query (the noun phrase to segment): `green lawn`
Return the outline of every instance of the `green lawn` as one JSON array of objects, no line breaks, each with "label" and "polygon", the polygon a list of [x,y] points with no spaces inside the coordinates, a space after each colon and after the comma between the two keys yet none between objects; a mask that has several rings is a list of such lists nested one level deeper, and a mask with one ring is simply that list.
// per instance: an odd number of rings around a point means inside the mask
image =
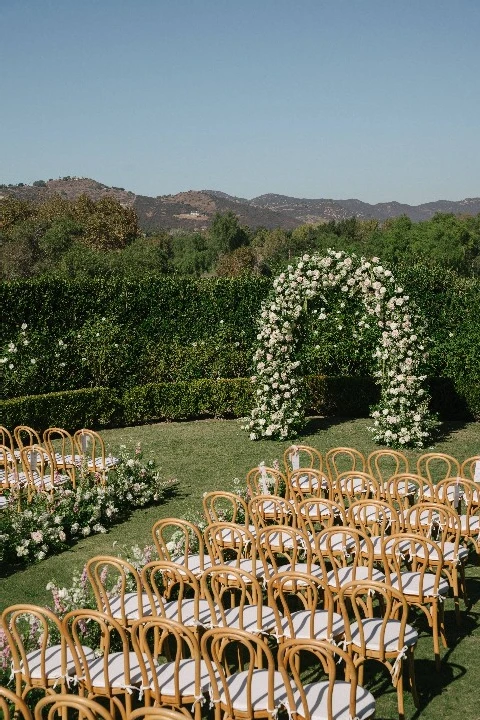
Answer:
[{"label": "green lawn", "polygon": [[[164,476],[177,478],[178,483],[172,495],[162,505],[136,511],[129,520],[113,528],[108,534],[89,537],[63,553],[16,572],[7,568],[0,579],[0,608],[19,602],[51,603],[51,595],[44,587],[53,578],[59,585],[69,585],[73,570],[82,568],[86,559],[97,554],[112,554],[118,546],[145,545],[151,541],[151,527],[156,519],[169,516],[180,517],[201,509],[201,497],[205,491],[230,487],[234,476],[244,479],[247,471],[263,460],[269,465],[277,457],[280,461],[288,443],[271,441],[250,442],[239,421],[205,420],[196,422],[161,424],[104,431],[102,435],[112,453],[121,443],[132,447],[140,441],[146,458],[155,458]],[[474,604],[458,630],[455,626],[451,602],[446,603],[446,621],[450,647],[443,654],[444,660],[441,672],[435,673],[431,636],[422,622],[422,634],[416,653],[417,682],[422,699],[422,708],[418,713],[406,693],[406,718],[437,719],[440,715],[457,720],[465,716],[472,720],[480,720],[480,684],[478,680],[478,664],[480,660],[480,572],[478,566],[470,565],[468,569],[469,588]],[[325,418],[311,420],[301,440],[324,452],[335,446],[352,446],[367,454],[377,447],[371,440],[367,427],[371,421],[364,419]],[[450,423],[442,425],[442,433],[433,450],[451,454],[461,460],[480,453],[480,423]],[[396,718],[396,697],[387,675],[380,673],[369,678],[369,687],[378,699],[376,720]],[[414,462],[421,452],[408,451],[407,456]]]}]

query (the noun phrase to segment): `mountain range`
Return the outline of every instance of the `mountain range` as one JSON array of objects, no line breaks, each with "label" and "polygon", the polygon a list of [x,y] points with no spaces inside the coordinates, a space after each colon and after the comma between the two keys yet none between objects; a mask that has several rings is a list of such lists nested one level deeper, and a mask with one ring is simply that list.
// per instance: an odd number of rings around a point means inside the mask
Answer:
[{"label": "mountain range", "polygon": [[138,216],[140,226],[143,230],[176,229],[201,230],[207,228],[213,216],[218,212],[222,213],[231,210],[238,216],[241,224],[254,228],[260,227],[292,229],[302,224],[336,221],[354,217],[365,220],[370,219],[384,220],[405,215],[416,221],[427,220],[438,212],[459,215],[475,215],[480,213],[480,197],[457,201],[439,200],[414,206],[393,201],[384,203],[371,204],[355,199],[338,200],[298,198],[275,194],[266,194],[250,199],[232,196],[217,190],[186,191],[173,195],[166,195],[154,197],[139,195],[120,187],[111,187],[89,178],[66,177],[58,180],[51,180],[33,185],[0,185],[0,199],[10,194],[17,198],[40,202],[57,193],[66,198],[74,199],[84,192],[94,200],[107,196],[114,197],[124,205],[133,206]]}]

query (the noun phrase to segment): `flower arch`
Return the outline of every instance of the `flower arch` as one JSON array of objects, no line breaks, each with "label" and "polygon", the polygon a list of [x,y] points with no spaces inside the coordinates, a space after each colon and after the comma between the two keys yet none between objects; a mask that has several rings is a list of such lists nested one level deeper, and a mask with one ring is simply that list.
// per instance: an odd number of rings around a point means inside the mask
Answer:
[{"label": "flower arch", "polygon": [[[426,377],[420,373],[426,357],[424,343],[424,327],[417,309],[401,287],[397,285],[391,271],[383,267],[378,257],[371,260],[344,252],[328,250],[326,256],[304,255],[295,267],[290,266],[274,280],[272,293],[262,306],[257,338],[258,346],[254,356],[255,374],[252,380],[256,387],[256,404],[245,426],[253,440],[267,437],[284,439],[293,436],[301,429],[304,419],[302,405],[299,370],[300,363],[296,358],[296,329],[309,301],[318,298],[326,304],[324,293],[336,288],[347,296],[361,298],[363,313],[358,324],[360,332],[374,319],[379,329],[380,337],[374,355],[377,362],[375,377],[381,385],[381,400],[372,410],[373,424],[371,428],[376,442],[397,447],[415,446],[422,447],[427,441],[436,422],[429,411],[429,398],[422,384]],[[323,311],[318,317],[323,320],[327,315]]]}]

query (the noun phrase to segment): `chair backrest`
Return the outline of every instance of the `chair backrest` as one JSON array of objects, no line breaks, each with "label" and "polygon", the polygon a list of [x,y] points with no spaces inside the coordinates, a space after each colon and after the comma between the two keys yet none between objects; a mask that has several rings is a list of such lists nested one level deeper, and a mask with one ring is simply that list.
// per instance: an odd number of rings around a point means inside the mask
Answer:
[{"label": "chair backrest", "polygon": [[[431,539],[415,533],[402,532],[385,537],[382,544],[382,559],[387,584],[392,585],[392,577],[400,592],[404,594],[408,591],[408,600],[413,596],[418,603],[429,602],[439,597],[439,586],[441,580],[444,560],[442,551],[439,545]],[[412,585],[411,573],[415,573],[416,581],[414,594]],[[431,561],[432,556],[436,561]]]},{"label": "chair backrest", "polygon": [[133,592],[137,597],[137,605],[139,609],[143,608],[142,587],[138,572],[132,564],[121,558],[104,555],[100,555],[88,559],[86,565],[87,577],[93,590],[97,605],[97,610],[115,618],[125,629],[130,623],[126,607],[127,595]]},{"label": "chair backrest", "polygon": [[20,716],[24,720],[32,720],[32,715],[24,700],[14,692],[0,685],[0,717],[4,720],[20,720]]},{"label": "chair backrest", "polygon": [[[66,429],[54,427],[48,427],[43,434],[43,440],[44,444],[54,458],[58,455],[59,458],[62,458],[62,466],[68,465],[74,466],[75,446],[73,437]],[[68,462],[69,463],[64,459],[68,458]]]},{"label": "chair backrest", "polygon": [[[326,624],[326,637],[333,638],[333,617],[334,601],[333,596],[325,580],[313,575],[299,571],[288,571],[274,574],[267,581],[267,590],[268,604],[274,611],[277,629],[277,637],[282,640],[285,634],[284,627],[285,620],[288,625],[288,637],[295,637],[295,627],[293,613],[299,609],[305,611],[303,626],[304,631],[308,630],[310,637],[315,637],[316,631],[315,615],[319,610],[323,610],[327,613]],[[295,596],[295,603],[292,602]]]},{"label": "chair backrest", "polygon": [[345,509],[342,502],[318,498],[305,498],[296,505],[298,527],[304,532],[313,537],[319,531],[325,527],[330,527],[336,524],[347,525],[347,518]]},{"label": "chair backrest", "polygon": [[399,510],[406,510],[413,504],[427,499],[430,500],[434,498],[434,487],[431,481],[414,473],[401,473],[394,476],[387,481],[384,487],[387,502]]},{"label": "chair backrest", "polygon": [[354,502],[347,510],[348,524],[360,529],[366,534],[370,536],[383,536],[389,532],[398,532],[402,529],[399,515],[396,509],[387,502],[375,499],[366,499]]},{"label": "chair backrest", "polygon": [[37,444],[23,446],[20,452],[21,462],[23,470],[27,479],[29,497],[37,491],[52,494],[54,487],[55,471],[53,458],[50,453],[44,446]]},{"label": "chair backrest", "polygon": [[182,710],[174,710],[170,708],[162,707],[161,708],[155,707],[141,707],[132,711],[129,715],[129,720],[188,720],[192,717],[186,708],[182,708]]},{"label": "chair backrest", "polygon": [[67,717],[71,720],[98,720],[99,717],[103,720],[114,720],[113,716],[104,706],[92,699],[76,695],[70,694],[62,694],[48,695],[40,699],[35,706],[35,720],[59,720]]},{"label": "chair backrest", "polygon": [[256,553],[255,536],[243,525],[238,525],[234,523],[222,522],[216,522],[207,526],[204,531],[204,537],[205,545],[213,562],[222,564],[235,561],[236,566],[239,567],[243,558],[250,558],[255,566]]},{"label": "chair backrest", "polygon": [[367,567],[367,578],[372,578],[374,552],[372,542],[369,537],[358,528],[347,526],[334,526],[325,528],[316,535],[315,540],[316,554],[319,559],[324,578],[332,571],[334,579],[328,584],[338,588],[343,584],[341,574],[342,568],[350,567],[352,571],[352,579],[356,579],[357,567]]},{"label": "chair backrest", "polygon": [[245,614],[246,609],[256,608],[256,630],[260,633],[264,632],[263,621],[263,596],[262,587],[255,575],[241,568],[235,568],[225,565],[214,565],[204,571],[201,580],[202,594],[208,601],[212,620],[210,626],[230,626],[230,616],[228,610],[234,607],[238,609],[237,623],[241,630],[246,630],[251,624],[251,616]]},{"label": "chair backrest", "polygon": [[358,500],[370,498],[381,499],[380,486],[373,476],[367,473],[356,471],[349,471],[338,474],[335,484],[335,491],[336,497],[342,498],[346,506]]},{"label": "chair backrest", "polygon": [[90,429],[82,428],[74,433],[73,439],[77,454],[83,458],[88,462],[92,464],[90,469],[94,472],[104,470],[106,463],[105,446],[100,434]]},{"label": "chair backrest", "polygon": [[204,566],[204,542],[201,530],[193,523],[185,519],[174,518],[172,517],[159,520],[153,525],[152,532],[153,539],[158,553],[159,559],[174,562],[182,563],[188,568],[188,559],[192,554],[199,555],[199,560],[200,572],[203,572]]},{"label": "chair backrest", "polygon": [[313,553],[310,538],[299,529],[283,525],[273,525],[258,529],[256,536],[256,544],[258,556],[263,566],[266,577],[278,572],[282,565],[288,563],[293,570],[301,564],[303,570],[311,572],[313,561]]},{"label": "chair backrest", "polygon": [[422,502],[413,506],[406,511],[404,517],[404,528],[407,533],[415,533],[434,540],[439,546],[444,554],[445,552],[445,543],[453,544],[453,556],[458,562],[458,552],[460,540],[461,522],[457,513],[449,506],[442,503],[430,502]]},{"label": "chair backrest", "polygon": [[[13,674],[18,677],[22,677],[27,686],[32,687],[33,683],[46,688],[53,683],[48,675],[48,648],[52,643],[52,637],[54,637],[54,643],[58,645],[58,637],[62,648],[61,655],[61,671],[58,675],[65,676],[67,668],[67,644],[62,633],[62,626],[56,615],[47,608],[29,604],[17,604],[6,608],[1,615],[1,625],[6,635],[11,654]],[[32,682],[31,666],[27,656],[35,648],[38,652],[35,662],[34,682]],[[19,686],[17,679],[17,691]]]},{"label": "chair backrest", "polygon": [[[276,706],[274,689],[275,685],[275,662],[272,652],[267,644],[260,636],[230,627],[220,627],[207,630],[201,639],[201,654],[207,665],[211,683],[211,700],[215,706],[220,707],[225,711],[227,717],[233,718],[237,716],[233,705],[238,706],[240,700],[244,710],[243,718],[266,717],[263,701],[261,715],[256,714],[253,699],[254,679],[258,671],[262,672],[262,689],[267,707],[274,713]],[[243,672],[241,697],[233,688],[230,678],[238,672]],[[235,696],[231,697],[234,690]]]},{"label": "chair backrest", "polygon": [[270,494],[278,496],[283,495],[287,484],[285,475],[278,469],[266,466],[263,462],[259,466],[252,469],[247,473],[246,480],[246,484],[251,497],[263,494]]},{"label": "chair backrest", "polygon": [[[173,601],[176,608],[175,618],[186,625],[200,623],[199,601],[201,596],[200,582],[196,577],[187,567],[168,561],[151,561],[140,570],[141,584],[149,599],[149,603],[153,614],[162,617],[173,617],[166,611]],[[184,611],[188,605],[188,611]]]},{"label": "chair backrest", "polygon": [[14,436],[17,447],[21,450],[23,447],[36,444],[37,445],[41,445],[41,440],[40,436],[36,430],[28,426],[24,425],[19,425],[14,428]]},{"label": "chair backrest", "polygon": [[344,447],[331,448],[326,454],[325,459],[326,467],[333,483],[335,482],[339,474],[343,472],[354,471],[365,472],[367,463],[363,454],[354,448]]},{"label": "chair backrest", "polygon": [[0,445],[0,489],[7,490],[19,490],[19,480],[17,462],[15,456],[11,451],[9,447],[4,445]]},{"label": "chair backrest", "polygon": [[248,511],[247,504],[243,498],[229,491],[215,491],[207,492],[203,495],[202,502],[203,508],[207,524],[224,521],[236,523],[242,523],[248,526]]},{"label": "chair backrest", "polygon": [[460,475],[460,464],[457,459],[450,455],[443,453],[432,452],[422,454],[417,461],[417,474],[428,479],[431,483],[435,483],[443,479]]},{"label": "chair backrest", "polygon": [[397,641],[397,647],[392,649],[390,642],[389,654],[401,652],[405,644],[405,637],[409,608],[404,595],[394,588],[383,583],[372,581],[356,580],[345,584],[340,590],[339,595],[340,606],[343,617],[347,619],[345,623],[345,639],[348,647],[352,641],[351,624],[348,620],[351,608],[358,633],[355,638],[355,644],[363,649],[362,655],[366,655],[365,651],[369,639],[367,634],[370,625],[363,625],[363,620],[372,618],[381,619],[380,625],[376,631],[375,638],[378,643],[378,658],[382,663],[385,659],[385,637],[388,633],[389,621],[396,621],[395,630]]},{"label": "chair backrest", "polygon": [[299,445],[291,445],[284,451],[283,458],[285,470],[285,474],[288,478],[293,471],[300,469],[305,469],[309,468],[321,471],[323,467],[323,458],[320,452],[316,449],[307,445],[297,444]]},{"label": "chair backrest", "polygon": [[480,455],[476,455],[468,458],[462,462],[460,473],[461,477],[469,479],[474,481],[480,484]]},{"label": "chair backrest", "polygon": [[12,435],[8,429],[4,426],[0,426],[0,444],[8,448],[8,449],[13,455],[14,449],[14,441]]},{"label": "chair backrest", "polygon": [[435,487],[435,500],[440,503],[447,504],[460,514],[470,515],[480,504],[480,483],[460,477],[448,478],[438,483]]},{"label": "chair backrest", "polygon": [[[131,687],[130,656],[129,638],[122,624],[106,613],[90,609],[77,609],[67,613],[63,619],[62,624],[63,635],[70,642],[75,669],[75,673],[78,678],[82,677],[82,682],[89,695],[109,694],[112,683],[118,673],[120,663],[126,687]],[[90,671],[91,655],[90,650],[94,651],[96,657],[102,658],[102,674],[97,666],[93,677]],[[121,659],[119,664],[111,665],[109,655],[115,653]],[[99,692],[99,674],[104,683],[101,687],[104,692]]]},{"label": "chair backrest", "polygon": [[407,458],[402,452],[388,448],[374,450],[368,455],[367,462],[368,471],[377,481],[381,489],[383,489],[385,482],[390,479],[393,475],[409,472],[409,463]]},{"label": "chair backrest", "polygon": [[[153,618],[141,618],[132,625],[131,632],[132,645],[135,652],[142,676],[142,685],[145,692],[145,705],[150,704],[150,698],[157,704],[168,704],[180,708],[185,703],[195,703],[202,700],[200,651],[194,632],[179,622],[158,616]],[[192,671],[193,677],[193,690],[186,696],[183,687],[185,685],[184,674],[181,670],[182,664],[186,659],[193,661]],[[168,683],[163,684],[158,676],[159,658],[162,665],[165,661],[170,663],[173,671],[170,675]]]},{"label": "chair backrest", "polygon": [[[320,696],[326,699],[325,707],[322,701],[322,716],[330,720],[338,716],[333,700],[338,691],[334,689],[336,682],[342,682],[342,708],[346,708],[343,717],[357,718],[357,670],[350,655],[338,646],[326,640],[296,638],[284,640],[279,646],[278,655],[278,667],[283,677],[287,696],[287,703],[290,708],[295,708],[295,717],[299,720],[305,720],[315,717],[315,709],[312,704],[317,704]],[[314,678],[323,677],[324,683],[314,695],[307,695],[307,688],[300,674],[301,668],[310,667]],[[373,697],[369,696],[370,711],[362,712],[362,718],[366,719],[374,716],[375,704]],[[343,681],[343,676],[348,677],[348,684]],[[340,670],[340,662],[345,670]]]},{"label": "chair backrest", "polygon": [[282,525],[294,525],[296,521],[296,514],[294,505],[284,498],[279,496],[266,494],[267,495],[256,495],[251,498],[248,504],[248,513],[254,525],[257,533],[260,528],[269,524]]},{"label": "chair backrest", "polygon": [[333,499],[333,485],[329,476],[320,470],[312,468],[293,470],[287,480],[287,488],[286,497],[293,502],[298,502],[307,497],[324,497],[329,499]]}]

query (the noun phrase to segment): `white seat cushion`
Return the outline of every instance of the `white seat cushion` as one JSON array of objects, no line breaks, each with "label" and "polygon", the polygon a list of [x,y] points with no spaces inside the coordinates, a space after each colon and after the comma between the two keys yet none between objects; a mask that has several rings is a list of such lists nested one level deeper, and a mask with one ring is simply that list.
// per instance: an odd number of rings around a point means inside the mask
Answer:
[{"label": "white seat cushion", "polygon": [[[178,688],[182,696],[196,696],[195,683],[195,665],[196,661],[192,659],[184,659],[179,662],[178,671],[174,662],[167,662],[156,667],[156,674],[162,695],[170,696],[174,696]],[[207,692],[210,686],[210,678],[207,667],[204,661],[200,661],[200,688],[202,693]],[[153,691],[154,684],[152,679],[150,687]]]},{"label": "white seat cushion", "polygon": [[[253,671],[251,688],[252,708],[253,712],[259,712],[263,710],[269,710],[273,711],[286,702],[286,692],[284,682],[281,673],[277,671],[274,674],[273,707],[269,707],[268,692],[268,671],[264,669],[256,669]],[[248,671],[242,671],[234,674],[227,678],[228,691],[232,702],[233,707],[236,711],[245,712],[248,710],[246,687]],[[219,683],[220,702],[225,702],[225,697],[224,690],[221,684]]]},{"label": "white seat cushion", "polygon": [[[125,593],[123,600],[123,604],[125,612],[126,618],[131,621],[139,619],[139,617],[148,616],[152,616],[152,610],[146,593],[142,593],[142,611],[140,614],[139,611],[137,593]],[[122,604],[120,596],[110,598],[110,611],[112,616],[116,619],[122,618],[122,614],[121,610]]]},{"label": "white seat cushion", "polygon": [[[49,681],[54,681],[62,677],[61,645],[53,645],[45,649],[45,656],[44,667],[46,676]],[[42,658],[42,651],[39,649],[29,652],[26,656],[27,663],[32,679],[42,679],[42,674],[41,666]],[[73,675],[75,668],[71,652],[67,647],[66,653],[67,673]],[[94,659],[94,652],[90,648],[82,646],[88,661]]]},{"label": "white seat cushion", "polygon": [[[319,565],[312,563],[309,565],[306,563],[288,563],[277,567],[277,572],[279,573],[296,572],[307,573],[315,577],[322,578],[322,571]],[[302,585],[302,580],[299,579],[295,581],[298,587]],[[270,575],[274,575],[274,569],[272,566],[270,573]],[[286,591],[288,587],[288,584],[284,584],[283,586]]]},{"label": "white seat cushion", "polygon": [[468,527],[468,532],[474,533],[480,531],[480,515],[476,514],[478,515],[472,516],[462,515],[460,516],[461,524],[461,532],[465,534]]},{"label": "white seat cushion", "polygon": [[307,610],[302,610],[290,614],[293,627],[293,634],[290,628],[287,618],[283,618],[281,624],[283,636],[287,638],[312,638],[321,640],[330,638],[330,634],[334,637],[344,634],[344,622],[342,616],[337,613],[332,613],[332,624],[331,633],[327,631],[328,619],[329,612],[325,610],[318,610],[313,613],[313,632],[311,632],[311,621],[312,613]]},{"label": "white seat cushion", "polygon": [[[332,716],[329,715],[327,706],[329,682],[325,681],[304,684],[304,689],[309,713],[304,709],[299,691],[294,689],[295,711],[302,717],[310,716],[310,720],[352,720],[349,708],[350,692],[351,684],[343,681],[336,681],[333,687],[332,700]],[[359,720],[366,720],[375,714],[375,700],[372,694],[362,687],[357,686],[356,695],[356,706],[355,717]]]},{"label": "white seat cushion", "polygon": [[116,652],[108,655],[107,667],[108,677],[106,678],[104,672],[104,659],[103,655],[88,662],[88,670],[91,682],[94,687],[101,688],[112,688],[123,689],[127,686],[140,686],[142,681],[141,671],[139,666],[139,662],[135,653],[130,651],[129,655],[130,683],[126,683],[124,656],[123,652]]},{"label": "white seat cushion", "polygon": [[[385,575],[380,571],[374,568],[370,578],[369,575],[369,569],[364,566],[359,566],[355,568],[350,566],[337,569],[338,582],[340,587],[353,580],[363,580],[370,579],[377,582],[385,582]],[[327,582],[330,587],[337,587],[336,582],[335,571],[331,570],[327,575]]]},{"label": "white seat cushion", "polygon": [[[404,595],[410,595],[414,596],[418,595],[420,587],[420,581],[422,574],[418,572],[406,572],[401,574],[401,580],[400,582],[396,574],[392,574],[390,577],[392,587],[403,591]],[[432,573],[424,573],[423,578],[423,595],[427,597],[433,597],[435,581],[435,575]],[[449,589],[449,583],[445,579],[441,578],[439,584],[438,591],[439,595],[444,596],[448,595]]]},{"label": "white seat cushion", "polygon": [[[403,643],[399,642],[400,621],[392,619],[387,621],[385,629],[383,648],[387,653],[400,652],[405,644],[408,647],[414,645],[418,639],[418,632],[411,626],[406,623]],[[382,625],[382,620],[377,618],[364,618],[362,623],[366,648],[373,651],[380,651],[380,637]],[[360,634],[357,621],[350,626],[352,639],[352,643],[358,646],[360,643]]]},{"label": "white seat cushion", "polygon": [[198,618],[195,617],[195,602],[193,598],[186,598],[180,603],[176,600],[166,602],[164,605],[165,616],[167,619],[179,621],[184,625],[190,627],[194,627],[200,625],[209,626],[212,619],[208,601],[203,599],[198,599]]},{"label": "white seat cushion", "polygon": [[[263,605],[260,606],[260,614],[258,605],[244,605],[242,614],[239,607],[230,608],[224,611],[225,623],[226,627],[241,628],[240,615],[242,615],[243,625],[244,630],[251,633],[262,633],[272,631],[275,627],[275,616],[274,612],[270,607]],[[218,620],[222,617],[218,614]]]},{"label": "white seat cushion", "polygon": [[[187,556],[187,568],[196,576],[201,575],[204,569],[210,568],[212,564],[210,560],[209,556],[204,556],[203,567],[201,567],[201,562],[199,554],[192,554]],[[171,560],[175,563],[179,565],[184,565],[184,557],[182,556]]]},{"label": "white seat cushion", "polygon": [[[462,546],[458,547],[458,553],[455,552],[455,547],[454,543],[448,542],[443,543],[443,551],[444,561],[453,562],[456,558],[462,563],[468,559],[468,549]],[[438,553],[436,549],[430,546],[428,548],[429,558],[433,561],[438,560]],[[416,550],[416,555],[419,557],[424,557],[424,550],[423,546],[419,546]]]}]

